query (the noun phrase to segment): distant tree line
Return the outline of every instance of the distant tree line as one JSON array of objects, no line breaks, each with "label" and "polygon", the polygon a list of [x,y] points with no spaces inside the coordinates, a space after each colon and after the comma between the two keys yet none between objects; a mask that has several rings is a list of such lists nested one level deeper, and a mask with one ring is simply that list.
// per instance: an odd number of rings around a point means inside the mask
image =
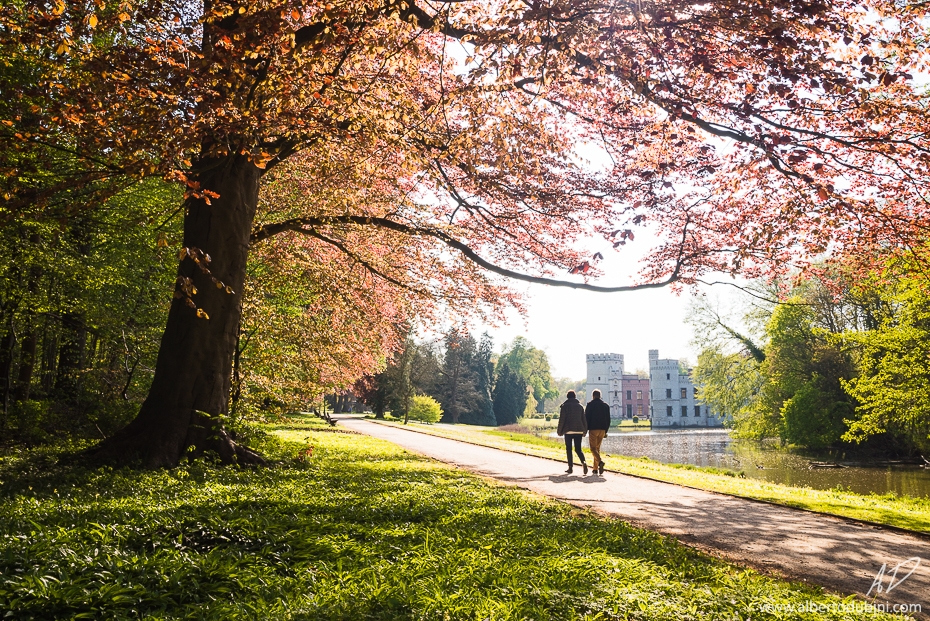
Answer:
[{"label": "distant tree line", "polygon": [[705,302],[693,307],[690,318],[700,350],[695,379],[701,387],[701,398],[713,409],[725,415],[739,436],[754,438],[776,437],[783,443],[809,447],[858,446],[888,452],[911,454],[930,452],[930,306],[925,283],[915,278],[884,278],[823,271],[780,292],[775,286],[755,286],[737,318]]},{"label": "distant tree line", "polygon": [[356,388],[357,393],[380,418],[388,411],[395,417],[407,418],[416,395],[426,395],[434,398],[442,405],[442,422],[481,425],[504,425],[514,423],[525,414],[544,411],[546,401],[555,398],[559,392],[551,375],[547,355],[522,337],[518,337],[498,356],[494,354],[493,340],[486,332],[478,339],[466,331],[452,328],[437,342],[418,342],[412,337],[408,337],[403,347],[390,361],[383,372],[365,379]]}]

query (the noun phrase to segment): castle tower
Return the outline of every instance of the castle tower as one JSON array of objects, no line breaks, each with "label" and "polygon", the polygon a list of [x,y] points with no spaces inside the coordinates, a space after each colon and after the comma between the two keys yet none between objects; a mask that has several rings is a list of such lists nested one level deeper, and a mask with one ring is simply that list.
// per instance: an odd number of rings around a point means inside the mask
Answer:
[{"label": "castle tower", "polygon": [[649,365],[652,413],[653,427],[670,426],[678,426],[682,425],[681,414],[681,378],[678,360],[672,359],[659,359],[657,350],[649,350]]},{"label": "castle tower", "polygon": [[605,354],[590,354],[586,355],[587,367],[586,398],[590,402],[594,390],[600,390],[602,400],[611,406],[611,414],[619,413],[621,409],[619,400],[624,363],[624,358],[623,354],[607,353]]},{"label": "castle tower", "polygon": [[718,427],[723,424],[698,397],[698,392],[692,378],[690,369],[683,371],[676,359],[659,359],[657,350],[649,350],[650,387],[652,395],[653,427]]}]

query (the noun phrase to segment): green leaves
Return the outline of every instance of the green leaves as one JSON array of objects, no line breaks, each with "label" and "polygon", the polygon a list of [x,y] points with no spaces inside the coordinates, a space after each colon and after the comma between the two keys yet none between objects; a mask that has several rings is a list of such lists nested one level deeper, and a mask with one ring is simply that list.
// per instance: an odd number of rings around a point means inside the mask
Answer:
[{"label": "green leaves", "polygon": [[[627,618],[675,621],[686,618],[755,617],[760,606],[839,601],[814,590],[769,579],[711,558],[667,538],[555,502],[542,501],[412,455],[387,442],[320,429],[321,422],[293,419],[259,441],[263,452],[280,460],[277,468],[252,471],[218,468],[202,459],[169,471],[75,470],[50,473],[48,466],[28,474],[30,455],[20,454],[0,469],[0,607],[17,618],[200,619],[264,618],[413,620],[434,618],[519,620],[532,618],[567,620]],[[310,465],[293,460],[308,440],[316,447]]]},{"label": "green leaves", "polygon": [[437,423],[441,418],[443,413],[438,401],[429,396],[423,395],[416,395],[411,398],[411,406],[408,414],[410,419],[430,423]]},{"label": "green leaves", "polygon": [[886,303],[897,308],[897,313],[872,330],[844,334],[845,346],[855,352],[859,368],[859,376],[844,382],[844,387],[859,403],[844,440],[862,442],[873,436],[888,433],[894,438],[921,451],[930,450],[930,308],[923,283],[919,280],[903,279],[897,282],[896,291],[884,291]]}]

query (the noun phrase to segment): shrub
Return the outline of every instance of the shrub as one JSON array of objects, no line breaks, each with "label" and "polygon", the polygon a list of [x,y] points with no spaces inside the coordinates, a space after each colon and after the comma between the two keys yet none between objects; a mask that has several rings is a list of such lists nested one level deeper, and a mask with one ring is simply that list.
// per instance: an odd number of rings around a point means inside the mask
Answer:
[{"label": "shrub", "polygon": [[139,411],[139,404],[127,401],[98,402],[94,408],[89,408],[86,415],[90,423],[95,427],[98,432],[110,436],[133,420]]},{"label": "shrub", "polygon": [[632,419],[632,421],[634,424],[638,424],[639,420],[638,416],[634,416]]},{"label": "shrub", "polygon": [[29,400],[16,402],[10,405],[9,412],[9,422],[11,435],[24,444],[32,445],[50,441],[52,437],[49,432],[55,428],[55,413],[49,401],[42,401]]},{"label": "shrub", "polygon": [[423,395],[415,395],[412,399],[409,415],[409,419],[430,423],[434,423],[439,421],[443,413],[439,403],[431,397]]},{"label": "shrub", "polygon": [[545,420],[547,421],[551,421],[552,419],[552,415],[547,414],[546,416],[545,414]]}]

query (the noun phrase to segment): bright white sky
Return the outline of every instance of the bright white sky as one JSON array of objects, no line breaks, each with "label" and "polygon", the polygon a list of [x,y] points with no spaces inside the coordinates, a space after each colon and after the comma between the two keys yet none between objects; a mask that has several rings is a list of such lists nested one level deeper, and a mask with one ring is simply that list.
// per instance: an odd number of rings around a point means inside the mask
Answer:
[{"label": "bright white sky", "polygon": [[515,314],[509,325],[498,328],[478,327],[477,334],[486,329],[494,338],[497,350],[517,336],[525,336],[533,345],[546,351],[554,377],[566,377],[576,380],[584,379],[586,372],[586,353],[619,353],[624,355],[624,367],[629,371],[648,368],[648,349],[658,349],[661,357],[697,359],[690,345],[691,329],[684,321],[690,294],[676,295],[669,290],[658,290],[605,294],[550,288],[540,285],[529,285],[528,312],[525,320]]},{"label": "bright white sky", "polygon": [[[692,297],[706,291],[708,296],[727,302],[735,298],[739,290],[723,285],[702,288],[696,291],[686,290],[678,296],[669,288],[607,294],[525,283],[514,283],[514,290],[526,292],[526,319],[513,312],[508,325],[497,327],[482,325],[474,326],[473,334],[477,337],[486,329],[495,340],[495,351],[501,351],[503,345],[522,335],[535,346],[547,352],[553,376],[580,380],[586,377],[586,353],[623,353],[625,371],[632,372],[638,369],[648,369],[648,349],[658,349],[662,358],[688,358],[693,364],[698,356],[691,346],[692,330],[685,320]],[[647,235],[637,235],[637,241],[616,252],[605,243],[606,249],[593,246],[592,253],[599,248],[606,259],[599,264],[605,275],[590,284],[610,285],[631,284],[638,269],[637,260],[639,247],[643,254],[649,241]],[[572,278],[565,274],[560,279]]]}]

